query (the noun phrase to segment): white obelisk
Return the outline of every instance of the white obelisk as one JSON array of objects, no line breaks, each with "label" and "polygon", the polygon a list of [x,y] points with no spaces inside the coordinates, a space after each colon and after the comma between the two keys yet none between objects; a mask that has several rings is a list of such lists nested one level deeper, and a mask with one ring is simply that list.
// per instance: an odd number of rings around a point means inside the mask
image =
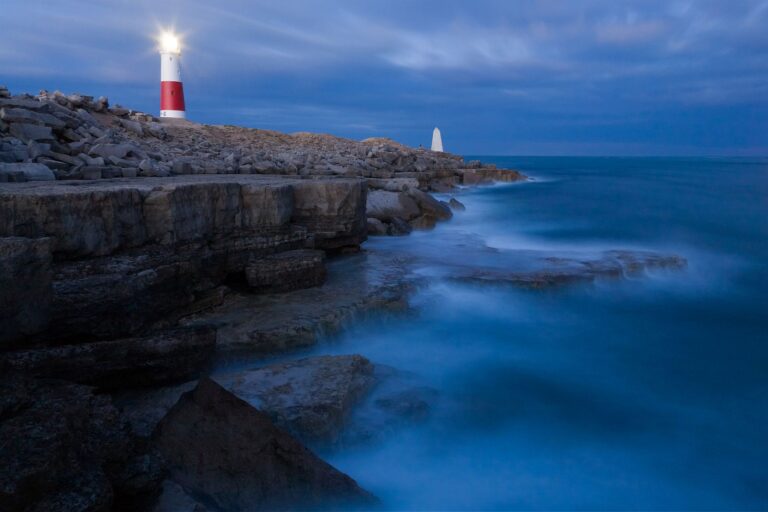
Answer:
[{"label": "white obelisk", "polygon": [[431,150],[437,152],[443,152],[443,144],[441,134],[439,128],[435,127],[433,131]]}]

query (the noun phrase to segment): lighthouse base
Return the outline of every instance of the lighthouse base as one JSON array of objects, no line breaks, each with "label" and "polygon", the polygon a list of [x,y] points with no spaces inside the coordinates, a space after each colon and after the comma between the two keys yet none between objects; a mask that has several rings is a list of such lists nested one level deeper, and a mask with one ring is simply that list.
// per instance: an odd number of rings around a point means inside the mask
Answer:
[{"label": "lighthouse base", "polygon": [[160,110],[160,118],[169,118],[184,119],[186,116],[185,111],[179,110]]}]

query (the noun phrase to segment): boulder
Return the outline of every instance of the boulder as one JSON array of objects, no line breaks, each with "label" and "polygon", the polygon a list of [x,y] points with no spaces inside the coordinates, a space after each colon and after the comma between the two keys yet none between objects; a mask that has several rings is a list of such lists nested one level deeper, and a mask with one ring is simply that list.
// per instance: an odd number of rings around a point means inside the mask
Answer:
[{"label": "boulder", "polygon": [[369,235],[378,236],[382,236],[387,234],[387,225],[378,219],[369,217],[367,220],[367,231]]},{"label": "boulder", "polygon": [[156,445],[168,463],[172,479],[216,508],[233,511],[247,510],[332,509],[355,507],[369,508],[377,504],[374,497],[359,487],[352,479],[321,460],[289,434],[276,427],[268,416],[226,390],[210,379],[203,379],[193,391],[186,393],[159,424],[155,437]]},{"label": "boulder", "polygon": [[430,216],[437,220],[449,220],[453,215],[447,204],[436,199],[430,194],[417,189],[409,189],[408,193],[410,197],[412,197],[417,204],[422,215],[423,216]]},{"label": "boulder", "polygon": [[270,415],[275,424],[287,430],[306,442],[332,443],[338,440],[342,428],[352,408],[368,391],[374,383],[374,365],[360,355],[328,356],[312,357],[214,377],[217,382],[242,399]]},{"label": "boulder", "polygon": [[368,218],[374,218],[386,222],[391,222],[394,217],[409,220],[418,217],[421,213],[418,205],[414,199],[407,193],[403,192],[393,192],[382,190],[373,190],[369,192],[366,207],[366,214]]},{"label": "boulder", "polygon": [[325,256],[324,251],[306,249],[283,252],[265,257],[251,259],[245,269],[246,279],[253,290],[260,292],[285,292],[322,285],[326,279]]},{"label": "boulder", "polygon": [[27,123],[12,123],[9,131],[11,135],[27,143],[35,141],[42,142],[55,141],[54,137],[50,127]]},{"label": "boulder", "polygon": [[387,234],[390,236],[404,236],[409,234],[412,232],[413,228],[409,223],[398,217],[393,217],[387,229]]},{"label": "boulder", "polygon": [[465,205],[453,197],[451,197],[448,203],[449,206],[452,210],[457,211],[465,211],[466,209]]},{"label": "boulder", "polygon": [[53,298],[50,241],[47,237],[34,239],[17,237],[0,238],[0,350],[6,350],[20,344],[26,337],[42,332],[48,325],[50,318],[52,298]]},{"label": "boulder", "polygon": [[[54,181],[55,177],[51,169],[40,163],[2,163],[0,166],[0,181],[3,181],[2,176],[23,176],[23,181]],[[9,179],[6,181],[13,181]]]}]

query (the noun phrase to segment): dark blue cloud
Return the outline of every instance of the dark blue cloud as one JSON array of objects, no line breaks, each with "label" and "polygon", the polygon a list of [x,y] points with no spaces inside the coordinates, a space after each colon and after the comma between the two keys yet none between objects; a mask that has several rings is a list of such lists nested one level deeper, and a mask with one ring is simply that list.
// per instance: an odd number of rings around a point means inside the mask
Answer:
[{"label": "dark blue cloud", "polygon": [[384,135],[412,144],[428,143],[433,125],[441,126],[447,149],[462,153],[578,154],[768,154],[768,0],[615,2],[611,0],[554,1],[450,0],[414,0],[317,2],[312,0],[256,1],[35,1],[5,0],[2,9],[5,20],[0,36],[0,80],[16,91],[35,91],[42,88],[108,95],[112,101],[149,111],[158,109],[158,65],[154,39],[161,27],[174,25],[184,40],[184,74],[190,117],[204,122],[237,124],[288,131],[324,131],[354,138]]}]

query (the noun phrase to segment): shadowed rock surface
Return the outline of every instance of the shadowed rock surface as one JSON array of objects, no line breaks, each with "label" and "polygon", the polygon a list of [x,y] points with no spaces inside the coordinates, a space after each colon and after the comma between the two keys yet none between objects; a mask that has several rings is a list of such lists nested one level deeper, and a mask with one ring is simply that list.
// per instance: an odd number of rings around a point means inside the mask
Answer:
[{"label": "shadowed rock surface", "polygon": [[258,292],[285,292],[322,285],[326,279],[325,256],[324,251],[310,250],[294,250],[260,258],[254,258],[246,265],[245,272],[247,281],[252,290]]},{"label": "shadowed rock surface", "polygon": [[159,457],[135,442],[128,425],[106,395],[94,395],[89,387],[53,380],[38,380],[11,374],[4,370],[0,382],[0,498],[0,510],[59,511],[83,510],[96,511],[144,509],[159,493],[164,473]]},{"label": "shadowed rock surface", "polygon": [[205,327],[176,329],[138,338],[10,352],[0,355],[0,367],[4,364],[9,368],[39,377],[56,378],[96,386],[103,390],[155,386],[189,379],[199,374],[209,363],[214,353],[216,340],[215,331]]},{"label": "shadowed rock surface", "polygon": [[371,508],[377,504],[376,499],[358,486],[353,480],[321,460],[287,433],[274,426],[269,417],[209,379],[203,379],[194,390],[184,395],[159,425],[156,436],[157,447],[168,461],[172,478],[204,504],[209,503],[222,510],[261,510]]}]

